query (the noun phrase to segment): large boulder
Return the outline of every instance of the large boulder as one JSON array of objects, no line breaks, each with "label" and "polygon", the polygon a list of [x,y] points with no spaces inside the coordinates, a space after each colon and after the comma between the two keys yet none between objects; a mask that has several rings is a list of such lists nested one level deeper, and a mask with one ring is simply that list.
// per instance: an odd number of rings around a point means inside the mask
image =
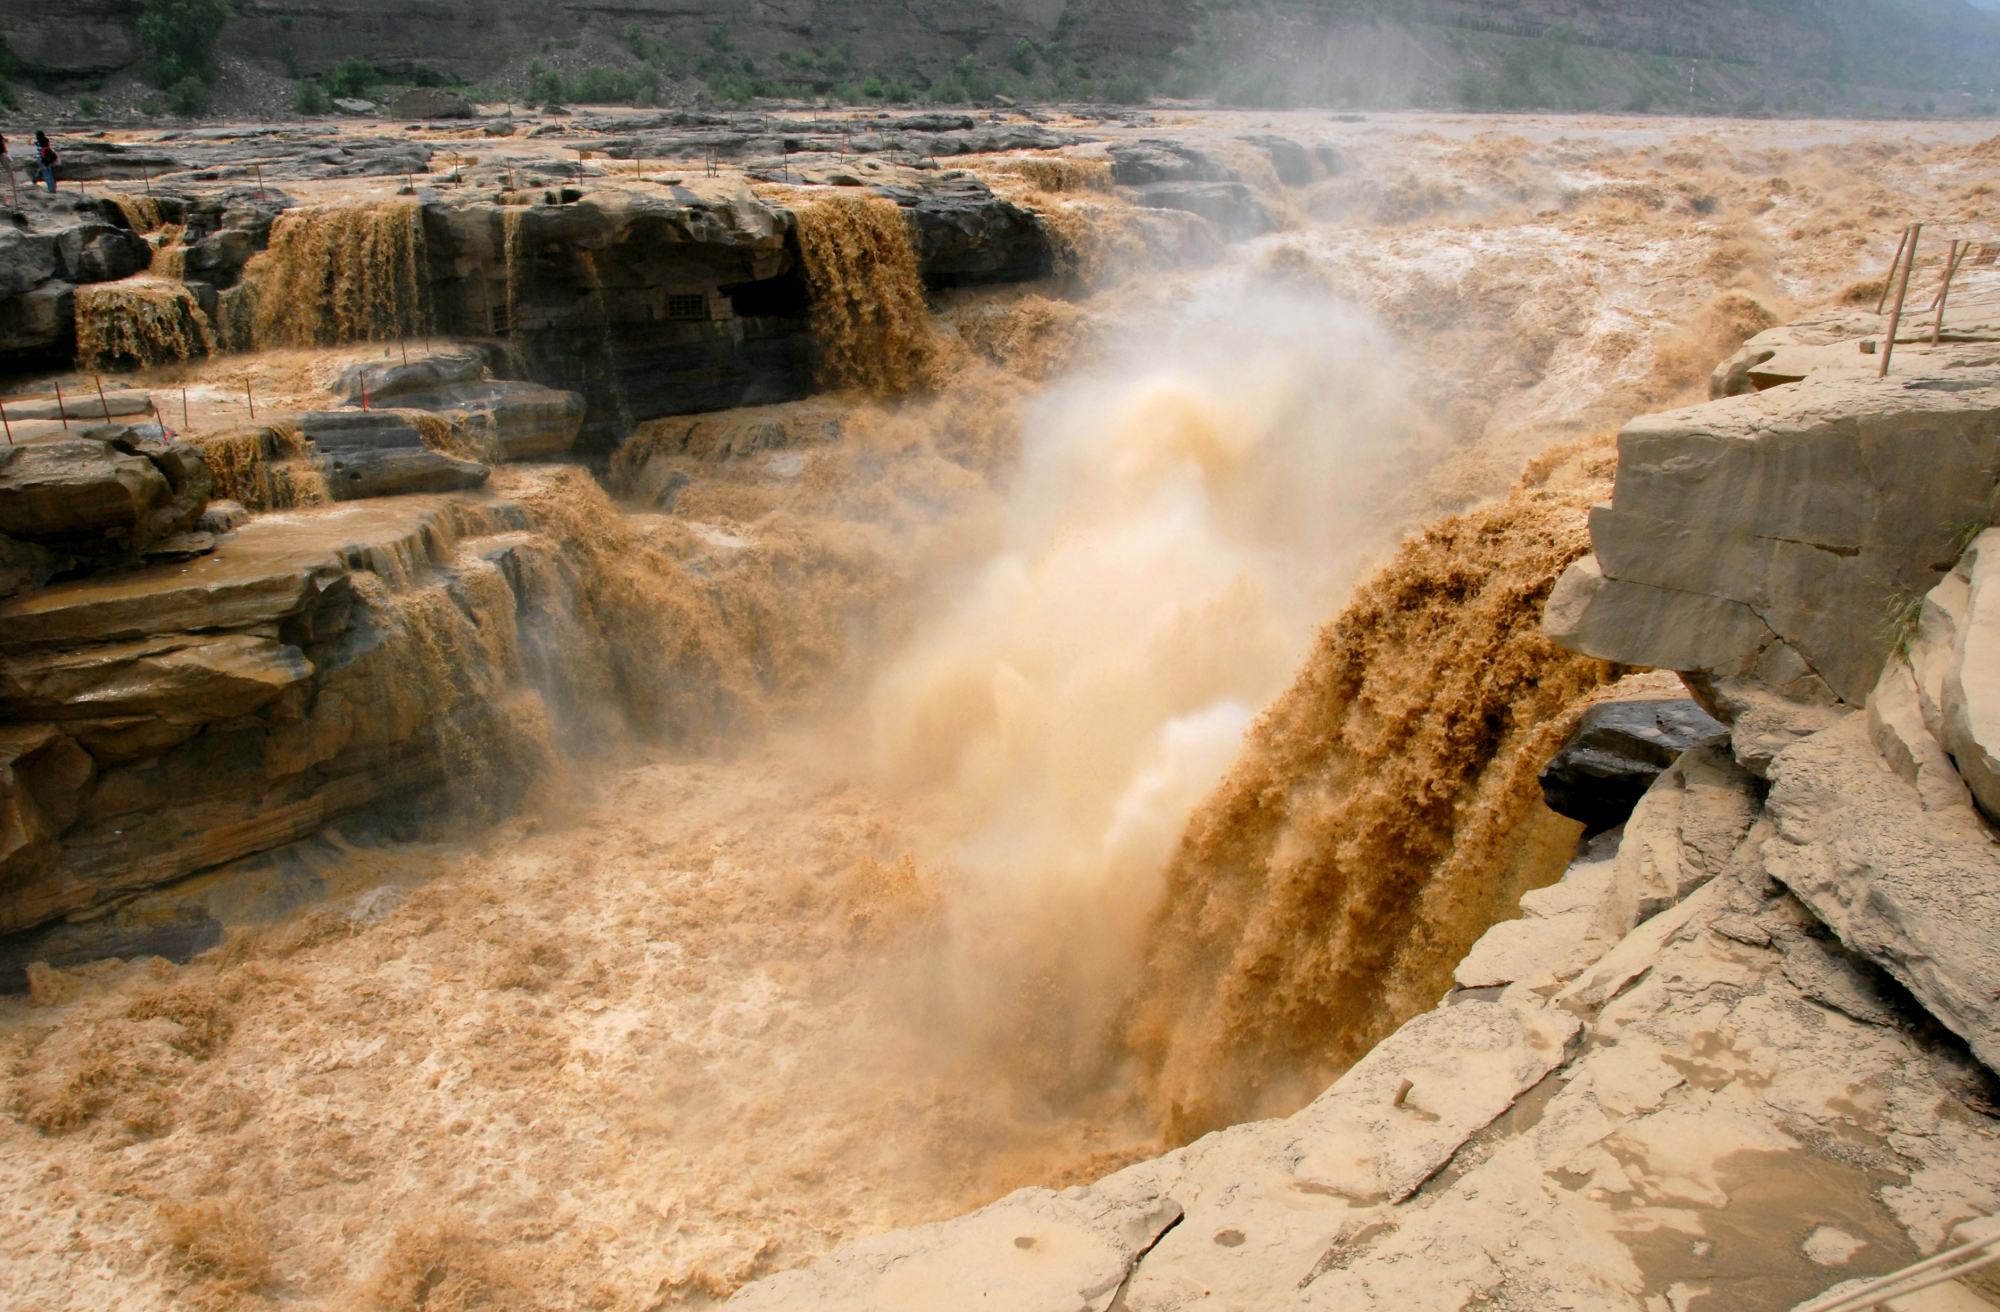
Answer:
[{"label": "large boulder", "polygon": [[500,461],[550,459],[568,451],[578,436],[587,403],[580,393],[520,381],[494,380],[453,383],[429,391],[406,393],[397,399],[397,406],[442,414],[456,427],[469,434],[489,458]]},{"label": "large boulder", "polygon": [[1686,750],[1704,741],[1727,736],[1728,728],[1706,713],[1692,699],[1606,702],[1589,708],[1539,777],[1545,801],[1552,811],[1583,822],[1589,835],[1607,830],[1623,822],[1658,777]]},{"label": "large boulder", "polygon": [[384,108],[389,117],[401,119],[468,119],[476,116],[476,111],[472,103],[462,95],[434,88],[417,87],[403,93],[388,102]]},{"label": "large boulder", "polygon": [[363,363],[343,370],[329,390],[345,404],[398,405],[406,395],[431,392],[448,385],[484,379],[487,369],[484,354],[467,347],[435,350],[414,359]]},{"label": "large boulder", "polygon": [[[2000,530],[1987,530],[1972,541],[1950,574],[1924,598],[1914,633],[1907,636],[1907,676],[1892,665],[1870,706],[1884,703],[1877,720],[1896,706],[1913,703],[1930,738],[1950,759],[1982,811],[2000,821]],[[1913,761],[1924,759],[1922,748],[1909,748],[1906,755]]]},{"label": "large boulder", "polygon": [[165,473],[144,455],[128,452],[100,439],[76,438],[0,448],[0,534],[49,547],[86,554],[103,554],[135,549],[149,540],[146,528],[156,512],[171,506],[175,492]]},{"label": "large boulder", "polygon": [[983,182],[969,176],[953,176],[917,187],[889,186],[876,188],[878,193],[898,202],[908,223],[919,268],[926,282],[936,286],[1025,281],[1045,276],[1053,269],[1054,251],[1048,232],[1033,214],[993,194]]},{"label": "large boulder", "polygon": [[331,497],[337,501],[402,494],[443,492],[475,487],[487,480],[489,466],[427,447],[418,420],[410,413],[389,410],[311,412],[300,419],[301,432],[316,448]]},{"label": "large boulder", "polygon": [[54,233],[30,233],[11,227],[0,227],[0,295],[19,295],[27,292],[56,275],[58,267],[58,236]]},{"label": "large boulder", "polygon": [[1239,182],[1163,181],[1129,189],[1124,193],[1133,203],[1147,208],[1179,210],[1199,215],[1215,226],[1219,233],[1231,239],[1243,239],[1271,231],[1277,225],[1260,197],[1247,185]]},{"label": "large boulder", "polygon": [[60,230],[56,242],[60,276],[73,283],[84,284],[119,280],[146,269],[151,261],[153,248],[144,238],[128,229],[103,223],[83,223]]},{"label": "large boulder", "polygon": [[1215,182],[1236,180],[1234,172],[1206,152],[1182,142],[1163,139],[1143,139],[1137,141],[1115,143],[1109,147],[1114,182],[1122,186],[1138,186],[1162,182]]},{"label": "large boulder", "polygon": [[1838,935],[1842,943],[1894,976],[1931,1014],[1966,1041],[1984,1064],[2000,1071],[2000,851],[1970,807],[1929,800],[1874,749],[1865,717],[1853,714],[1834,727],[1788,748],[1773,765],[1769,807],[1780,841],[1764,845],[1764,866]]},{"label": "large boulder", "polygon": [[1945,376],[1882,380],[1834,376],[1633,420],[1619,434],[1620,465],[1613,500],[1590,513],[1595,556],[1576,563],[1558,582],[1545,611],[1545,629],[1557,642],[1601,659],[1679,670],[1711,710],[1734,726],[1739,758],[1761,770],[1790,743],[1828,727],[1843,707],[1859,708],[1877,682],[1893,640],[1883,618],[1899,600],[1928,592],[1957,557],[1965,526],[1990,522],[2000,470],[2000,372],[1964,368]]},{"label": "large boulder", "polygon": [[1280,182],[1289,187],[1302,187],[1311,183],[1319,176],[1314,155],[1300,143],[1290,138],[1272,134],[1245,135],[1241,140],[1258,148],[1268,157]]},{"label": "large boulder", "polygon": [[485,358],[474,350],[438,351],[406,363],[372,363],[347,369],[332,390],[349,404],[436,412],[456,429],[466,433],[485,457],[498,461],[546,459],[562,455],[575,443],[587,406],[582,394],[528,382],[485,379]]}]

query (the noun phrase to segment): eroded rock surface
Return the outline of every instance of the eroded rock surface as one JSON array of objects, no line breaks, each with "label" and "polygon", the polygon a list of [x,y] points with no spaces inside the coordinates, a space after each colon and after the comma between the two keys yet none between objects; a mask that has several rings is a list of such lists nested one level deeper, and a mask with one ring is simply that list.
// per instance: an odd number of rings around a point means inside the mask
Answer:
[{"label": "eroded rock surface", "polygon": [[263,517],[224,534],[215,553],[192,562],[55,585],[0,604],[0,704],[12,755],[0,841],[0,887],[7,891],[0,931],[15,933],[213,865],[308,836],[339,815],[412,803],[455,780],[500,798],[524,781],[505,707],[525,681],[518,616],[537,607],[566,612],[565,578],[519,504],[489,494],[397,497]]},{"label": "eroded rock surface", "polygon": [[[1115,1305],[1138,1312],[1201,1308],[1454,1309],[1485,1307],[1647,1309],[1687,1305],[1701,1292],[1720,1306],[1790,1308],[1848,1276],[1880,1275],[1941,1246],[1955,1223],[2000,1206],[2000,1125],[1992,1117],[1990,1074],[1766,872],[1762,854],[1776,824],[1757,800],[1762,785],[1740,769],[1696,823],[1679,799],[1672,824],[1643,806],[1613,854],[1608,834],[1555,885],[1524,897],[1525,919],[1495,926],[1466,960],[1508,963],[1401,1028],[1307,1108],[1287,1119],[1237,1126],[1073,1192],[1095,1207],[1175,1208],[1183,1218],[1136,1261]],[[840,1272],[923,1270],[928,1306],[977,1306],[995,1285],[970,1261],[940,1271],[928,1227],[862,1240],[814,1266],[746,1287],[736,1302],[761,1309],[863,1306]],[[1648,920],[1610,933],[1631,904],[1620,865],[1698,872],[1675,883]],[[1095,1307],[1068,1289],[1011,1303],[1017,1307]],[[1088,1226],[1073,1222],[1068,1245],[1089,1244]]]}]

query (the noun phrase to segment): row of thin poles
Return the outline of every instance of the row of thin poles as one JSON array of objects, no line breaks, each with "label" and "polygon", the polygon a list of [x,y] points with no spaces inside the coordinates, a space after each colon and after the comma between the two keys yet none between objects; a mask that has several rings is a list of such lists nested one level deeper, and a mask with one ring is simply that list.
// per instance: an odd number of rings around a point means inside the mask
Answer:
[{"label": "row of thin poles", "polygon": [[[70,417],[60,383],[53,384],[59,418],[65,431],[69,431]],[[105,422],[110,423],[112,419],[101,375],[93,375]],[[11,427],[11,418],[7,414],[4,401],[0,401],[0,431],[4,431],[7,445],[15,445]],[[183,415],[183,432],[190,428],[188,390],[184,384],[180,389]],[[251,422],[255,422],[254,384],[246,380],[246,401]],[[156,401],[148,391],[148,408],[157,420],[162,418]]]},{"label": "row of thin poles", "polygon": [[[1906,306],[1907,294],[1924,225],[1916,222],[1905,229],[1878,302],[1877,313],[1888,311],[1890,318],[1881,353],[1877,377],[1886,377]],[[1951,243],[1940,285],[1925,313],[1934,313],[1930,345],[1939,344],[1952,284],[1962,265],[1981,244],[1968,240],[1953,239]],[[1989,263],[1988,256],[1983,252],[1977,263]]]}]

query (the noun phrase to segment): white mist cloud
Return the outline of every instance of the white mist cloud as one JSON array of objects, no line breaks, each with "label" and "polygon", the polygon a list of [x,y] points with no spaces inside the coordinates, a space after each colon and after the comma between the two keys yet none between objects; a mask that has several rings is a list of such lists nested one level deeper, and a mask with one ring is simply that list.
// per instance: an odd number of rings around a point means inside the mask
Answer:
[{"label": "white mist cloud", "polygon": [[991,972],[1051,979],[1082,1036],[1119,1005],[1168,861],[1192,809],[1230,767],[1250,720],[1291,678],[1312,628],[1337,610],[1360,552],[1382,541],[1385,507],[1435,453],[1407,400],[1399,359],[1367,317],[1326,297],[1274,291],[1233,272],[1204,279],[1167,319],[1138,330],[1108,364],[1056,387],[1032,410],[998,550],[933,613],[876,682],[871,700],[876,760],[887,777],[936,800],[951,819],[941,840],[956,877],[947,905],[965,957],[952,970],[976,1007],[992,1006]]}]

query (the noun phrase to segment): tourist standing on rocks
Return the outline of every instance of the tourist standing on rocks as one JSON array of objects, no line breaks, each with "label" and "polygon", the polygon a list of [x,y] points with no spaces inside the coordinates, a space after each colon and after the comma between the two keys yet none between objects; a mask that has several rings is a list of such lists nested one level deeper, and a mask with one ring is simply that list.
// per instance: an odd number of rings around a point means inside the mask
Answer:
[{"label": "tourist standing on rocks", "polygon": [[41,176],[51,194],[55,193],[57,189],[55,170],[59,160],[59,155],[48,139],[44,131],[38,130],[35,135],[37,155]]}]

